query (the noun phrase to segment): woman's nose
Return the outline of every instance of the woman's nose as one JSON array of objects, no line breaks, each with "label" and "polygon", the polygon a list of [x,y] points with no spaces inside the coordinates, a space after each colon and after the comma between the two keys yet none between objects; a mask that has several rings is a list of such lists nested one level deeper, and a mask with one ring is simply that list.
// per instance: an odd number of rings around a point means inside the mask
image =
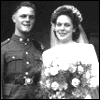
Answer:
[{"label": "woman's nose", "polygon": [[61,30],[64,30],[65,28],[65,26],[63,24],[61,27]]}]

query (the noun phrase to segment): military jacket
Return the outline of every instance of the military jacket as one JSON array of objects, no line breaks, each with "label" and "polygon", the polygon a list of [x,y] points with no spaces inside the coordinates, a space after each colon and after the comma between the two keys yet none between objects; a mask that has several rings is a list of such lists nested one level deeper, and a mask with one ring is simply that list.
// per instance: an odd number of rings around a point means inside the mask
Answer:
[{"label": "military jacket", "polygon": [[[2,87],[0,88],[2,88],[6,81],[14,80],[17,77],[15,76],[22,75],[24,78],[24,75],[31,77],[33,77],[34,76],[36,72],[40,70],[42,65],[42,61],[41,57],[42,51],[40,49],[41,46],[37,46],[38,42],[35,41],[35,42],[29,37],[22,39],[24,38],[19,37],[14,34],[11,38],[10,40],[6,40],[8,41],[1,44],[1,76],[2,74],[1,78],[2,82],[1,81]],[[9,90],[10,92],[10,89]]]}]

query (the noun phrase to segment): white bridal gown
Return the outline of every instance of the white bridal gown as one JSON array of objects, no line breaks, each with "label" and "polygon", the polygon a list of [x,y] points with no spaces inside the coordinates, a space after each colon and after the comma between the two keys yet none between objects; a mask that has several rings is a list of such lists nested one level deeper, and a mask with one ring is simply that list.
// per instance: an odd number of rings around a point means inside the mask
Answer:
[{"label": "white bridal gown", "polygon": [[[43,52],[43,60],[44,66],[48,67],[52,60],[55,60],[53,59],[58,58],[59,60],[59,62],[63,68],[66,68],[68,63],[71,62],[73,63],[77,61],[80,61],[85,64],[92,64],[92,73],[95,77],[96,76],[94,83],[95,87],[99,86],[99,64],[95,50],[93,45],[92,44],[78,43],[70,43],[68,44],[58,45],[47,50]],[[99,98],[99,97],[98,93],[97,88],[95,88],[93,93],[91,93],[91,97],[94,98]]]}]

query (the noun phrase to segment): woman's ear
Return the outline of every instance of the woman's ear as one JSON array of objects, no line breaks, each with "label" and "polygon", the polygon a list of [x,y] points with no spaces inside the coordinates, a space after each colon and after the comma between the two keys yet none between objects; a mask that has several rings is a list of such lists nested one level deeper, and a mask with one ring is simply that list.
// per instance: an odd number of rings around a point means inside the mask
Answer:
[{"label": "woman's ear", "polygon": [[15,14],[13,14],[12,16],[12,20],[15,24],[16,21]]},{"label": "woman's ear", "polygon": [[76,29],[74,27],[73,31],[75,34]]}]

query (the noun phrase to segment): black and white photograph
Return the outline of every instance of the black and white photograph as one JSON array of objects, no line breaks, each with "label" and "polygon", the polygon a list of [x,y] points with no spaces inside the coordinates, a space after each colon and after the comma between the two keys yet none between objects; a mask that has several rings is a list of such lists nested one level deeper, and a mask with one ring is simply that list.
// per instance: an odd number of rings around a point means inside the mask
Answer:
[{"label": "black and white photograph", "polygon": [[99,1],[1,1],[1,99],[99,99]]}]

